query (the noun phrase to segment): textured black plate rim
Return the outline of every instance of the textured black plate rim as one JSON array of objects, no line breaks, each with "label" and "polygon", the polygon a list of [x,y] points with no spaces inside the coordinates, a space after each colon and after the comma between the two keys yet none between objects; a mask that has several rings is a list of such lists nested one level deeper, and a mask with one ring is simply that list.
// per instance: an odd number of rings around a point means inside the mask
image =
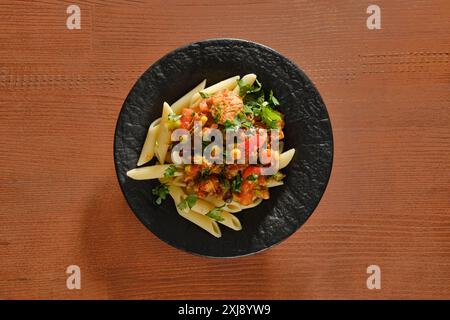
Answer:
[{"label": "textured black plate rim", "polygon": [[[143,226],[152,233],[160,240],[170,246],[196,256],[217,259],[231,259],[249,256],[263,252],[282,243],[295,233],[307,222],[319,205],[327,189],[330,180],[333,167],[334,157],[334,139],[330,116],[322,97],[314,84],[310,79],[297,64],[272,48],[260,43],[248,40],[236,38],[211,38],[192,42],[175,49],[167,53],[154,62],[141,74],[131,88],[123,103],[118,115],[114,132],[113,151],[114,165],[116,173],[116,177],[122,193],[130,210],[132,211],[134,216],[138,219]],[[330,140],[331,154],[329,170],[324,188],[317,202],[312,208],[310,213],[303,222],[296,230],[279,241],[265,248],[245,254],[230,256],[212,256],[198,253],[169,242],[153,233],[147,226],[138,214],[135,213],[126,195],[120,180],[118,166],[116,159],[116,139],[119,125],[119,121],[124,111],[125,103],[130,95],[132,90],[143,75],[151,70],[164,59],[193,45],[203,43],[214,42],[216,41],[232,41],[256,45],[261,47],[284,59],[288,60],[297,71],[301,73],[304,78],[309,81],[310,85],[317,92],[318,97],[325,107],[324,111],[327,116],[330,135]]]}]

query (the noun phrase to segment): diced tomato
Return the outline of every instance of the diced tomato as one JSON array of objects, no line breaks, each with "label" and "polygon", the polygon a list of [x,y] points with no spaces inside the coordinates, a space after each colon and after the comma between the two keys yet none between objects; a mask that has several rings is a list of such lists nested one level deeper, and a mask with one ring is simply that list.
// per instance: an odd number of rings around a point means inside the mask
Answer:
[{"label": "diced tomato", "polygon": [[184,180],[185,182],[192,181],[198,174],[201,169],[201,166],[196,164],[191,164],[193,165],[187,165],[185,168],[185,175]]},{"label": "diced tomato", "polygon": [[195,113],[194,110],[193,110],[189,108],[184,108],[181,113],[182,113],[182,116],[188,116],[192,117],[194,114]]},{"label": "diced tomato", "polygon": [[258,184],[262,186],[265,186],[266,184],[266,178],[263,176],[259,176],[258,179]]},{"label": "diced tomato", "polygon": [[[239,197],[239,202],[243,205],[250,205],[253,201],[253,190],[249,190],[249,191],[245,193],[243,192],[242,191]],[[241,187],[244,187],[244,183],[243,186]]]},{"label": "diced tomato", "polygon": [[258,176],[261,174],[261,170],[260,167],[254,166],[248,166],[245,170],[242,175],[243,180],[246,180],[248,176],[254,174]]},{"label": "diced tomato", "polygon": [[239,199],[242,205],[248,205],[252,203],[254,194],[254,188],[256,184],[256,181],[260,182],[259,181],[259,177],[258,180],[249,180],[247,178],[251,175],[261,176],[260,175],[261,171],[260,167],[254,166],[248,166],[244,171],[242,175],[243,181],[241,187],[241,191],[239,195]]},{"label": "diced tomato", "polygon": [[219,188],[219,181],[217,177],[215,176],[211,176],[203,180],[199,183],[198,190],[198,194],[204,196],[208,194],[214,194]]},{"label": "diced tomato", "polygon": [[180,119],[180,128],[187,129],[189,130],[192,124],[193,115],[195,115],[195,113],[192,109],[188,108],[184,108],[181,113],[182,115],[182,117]]},{"label": "diced tomato", "polygon": [[266,137],[258,134],[256,134],[250,137],[245,140],[245,153],[247,157],[249,156],[250,152],[254,152],[264,144]]},{"label": "diced tomato", "polygon": [[202,100],[199,104],[199,110],[204,113],[210,112],[209,111],[209,105],[207,104],[207,100]]}]

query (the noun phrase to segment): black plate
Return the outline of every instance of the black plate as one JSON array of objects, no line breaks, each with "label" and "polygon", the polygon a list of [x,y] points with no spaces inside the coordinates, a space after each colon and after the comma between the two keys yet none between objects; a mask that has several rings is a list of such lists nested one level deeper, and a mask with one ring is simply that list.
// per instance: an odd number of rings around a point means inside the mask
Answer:
[{"label": "black plate", "polygon": [[[272,49],[256,43],[234,39],[215,39],[193,43],[169,53],[151,66],[138,80],[125,100],[117,122],[114,145],[115,166],[120,185],[130,207],[142,223],[159,238],[172,246],[196,254],[213,257],[233,257],[255,253],[273,246],[290,236],[306,221],[318,204],[324,192],[331,173],[333,150],[332,130],[328,113],[320,95],[308,77],[292,62]],[[151,189],[157,185],[158,181],[137,181],[127,178],[126,172],[135,167],[150,123],[161,116],[163,102],[172,103],[206,78],[207,86],[234,75],[243,75],[254,72],[265,88],[272,89],[281,104],[280,109],[285,116],[285,150],[295,148],[296,152],[292,162],[282,171],[287,175],[284,185],[270,190],[270,200],[263,201],[259,206],[236,214],[242,223],[243,231],[233,231],[221,225],[222,237],[218,239],[178,215],[172,200],[168,199],[160,206],[153,204]]]}]

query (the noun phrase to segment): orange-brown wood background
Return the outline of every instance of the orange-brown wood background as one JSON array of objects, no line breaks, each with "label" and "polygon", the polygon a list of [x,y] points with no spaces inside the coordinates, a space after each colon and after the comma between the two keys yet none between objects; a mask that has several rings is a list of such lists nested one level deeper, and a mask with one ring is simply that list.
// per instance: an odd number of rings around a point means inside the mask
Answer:
[{"label": "orange-brown wood background", "polygon": [[[208,1],[86,1],[66,2],[48,1],[1,1],[0,11],[0,299],[32,298],[149,298],[263,298],[450,298],[450,57],[450,4],[449,0],[429,1],[375,1],[381,8],[382,30],[367,30],[366,9],[373,1]],[[237,259],[211,259],[193,256],[170,247],[155,237],[133,215],[119,189],[113,163],[113,138],[116,120],[124,99],[139,76],[155,61],[167,52],[192,41],[217,37],[234,37],[248,39],[271,46],[297,63],[317,85],[331,116],[335,142],[333,173],[324,197],[309,221],[288,240],[264,253]],[[65,267],[73,264],[81,267],[81,290],[67,290]],[[81,7],[81,30],[67,30],[66,9],[73,2]],[[366,269],[371,263],[381,267],[382,290],[368,290]]]}]

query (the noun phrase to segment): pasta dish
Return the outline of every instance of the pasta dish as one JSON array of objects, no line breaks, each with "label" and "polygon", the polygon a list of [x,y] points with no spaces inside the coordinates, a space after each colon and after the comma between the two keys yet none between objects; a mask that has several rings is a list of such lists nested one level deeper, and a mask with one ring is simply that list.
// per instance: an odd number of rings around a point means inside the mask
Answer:
[{"label": "pasta dish", "polygon": [[[126,176],[137,180],[158,179],[160,184],[151,191],[154,197],[154,202],[159,206],[170,194],[179,215],[207,231],[216,237],[222,237],[219,223],[234,230],[242,230],[241,223],[235,214],[245,209],[254,207],[270,197],[269,188],[283,185],[284,174],[280,170],[286,167],[294,156],[295,148],[283,152],[284,126],[284,116],[278,109],[280,103],[271,90],[265,90],[255,74],[248,74],[242,77],[237,76],[226,79],[208,87],[205,80],[171,105],[164,102],[161,117],[151,123],[136,168],[128,171]],[[148,166],[142,166],[155,158],[156,164]]]}]

